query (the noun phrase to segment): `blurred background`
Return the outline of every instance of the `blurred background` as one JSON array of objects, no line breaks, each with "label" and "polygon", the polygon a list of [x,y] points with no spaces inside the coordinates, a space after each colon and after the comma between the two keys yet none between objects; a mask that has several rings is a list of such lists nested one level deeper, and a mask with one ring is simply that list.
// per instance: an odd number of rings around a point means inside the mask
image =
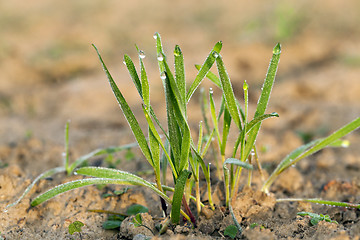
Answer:
[{"label": "blurred background", "polygon": [[123,55],[127,53],[136,61],[137,54],[135,44],[146,53],[145,64],[153,85],[152,94],[155,106],[163,107],[162,99],[155,96],[157,92],[162,93],[155,53],[154,31],[161,34],[165,50],[170,60],[175,44],[179,44],[185,56],[187,79],[192,80],[197,72],[192,65],[202,63],[213,46],[219,40],[223,41],[222,55],[233,83],[236,94],[241,97],[241,85],[246,78],[250,86],[250,98],[252,105],[256,103],[273,48],[279,41],[282,45],[282,53],[277,80],[270,103],[270,112],[276,111],[286,117],[270,126],[276,129],[293,127],[311,132],[320,125],[332,130],[359,116],[360,88],[360,27],[360,0],[339,1],[333,0],[313,1],[309,0],[295,1],[281,0],[272,2],[231,0],[225,1],[202,0],[194,1],[173,1],[161,0],[138,1],[99,0],[53,1],[42,0],[34,1],[11,0],[0,2],[0,143],[5,144],[31,137],[62,143],[64,123],[71,118],[71,142],[87,144],[87,152],[94,147],[115,145],[122,141],[129,142],[129,138],[121,141],[121,136],[128,136],[129,131],[110,89],[95,52],[91,44],[96,44],[111,72],[136,112],[141,113],[140,102],[122,61]]}]

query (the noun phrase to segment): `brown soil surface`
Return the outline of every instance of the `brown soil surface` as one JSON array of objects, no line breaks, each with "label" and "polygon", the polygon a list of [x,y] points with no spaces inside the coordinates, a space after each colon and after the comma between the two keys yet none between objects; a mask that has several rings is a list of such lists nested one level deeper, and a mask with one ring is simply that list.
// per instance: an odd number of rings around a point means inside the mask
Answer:
[{"label": "brown soil surface", "polygon": [[[123,224],[121,231],[104,230],[101,225],[107,218],[107,214],[91,213],[87,209],[102,209],[124,213],[129,205],[136,203],[148,206],[151,214],[142,216],[151,229],[162,215],[158,198],[143,188],[131,188],[122,196],[102,198],[102,194],[120,189],[124,186],[110,186],[100,190],[94,186],[68,192],[34,208],[29,208],[31,199],[52,186],[78,178],[58,174],[52,178],[40,181],[18,205],[5,211],[5,206],[17,199],[36,176],[49,169],[62,165],[64,125],[71,118],[70,132],[71,160],[98,148],[135,142],[112,93],[91,44],[96,44],[120,88],[136,114],[142,116],[140,100],[122,63],[122,56],[126,53],[135,58],[136,54],[135,43],[146,52],[145,64],[150,78],[152,103],[160,119],[165,120],[162,92],[156,61],[153,33],[160,32],[169,60],[175,44],[179,44],[184,52],[188,80],[193,79],[196,73],[193,64],[202,63],[215,42],[222,40],[224,44],[222,54],[237,95],[241,100],[242,84],[245,78],[250,86],[250,110],[254,110],[273,47],[278,41],[282,43],[282,56],[268,111],[279,113],[280,118],[265,121],[257,141],[258,149],[266,149],[259,157],[269,173],[284,156],[302,143],[299,132],[316,139],[327,135],[360,115],[360,27],[360,4],[358,0],[317,2],[306,0],[294,3],[285,0],[272,4],[256,1],[247,4],[237,1],[184,1],[177,3],[173,1],[44,1],[28,2],[13,0],[0,3],[0,148],[0,239],[131,239],[137,234],[152,235],[145,229],[131,229],[131,224]],[[243,187],[247,180],[242,181],[241,190],[234,204],[234,211],[244,230],[241,239],[360,239],[360,210],[294,203],[275,203],[275,198],[304,197],[360,203],[360,134],[359,129],[346,138],[352,142],[348,149],[326,149],[298,163],[296,167],[284,172],[272,187],[270,197],[260,192],[260,179],[255,174],[252,188]],[[216,197],[218,205],[215,212],[199,216],[198,228],[194,230],[185,225],[169,228],[163,239],[222,239],[225,227],[232,223],[231,216],[222,208],[223,196],[218,190]],[[127,161],[123,153],[117,156],[121,161],[119,169],[138,173],[150,180],[154,177],[147,173],[151,167],[135,149],[135,159]],[[322,222],[312,227],[308,218],[295,215],[301,210],[329,215],[340,224]],[[194,100],[188,105],[194,114],[189,117],[194,128],[201,119],[198,101]],[[69,235],[67,226],[74,220],[82,221],[85,225],[81,234]],[[90,161],[90,165],[107,164],[101,156]],[[254,229],[249,226],[255,223],[259,224]]]}]

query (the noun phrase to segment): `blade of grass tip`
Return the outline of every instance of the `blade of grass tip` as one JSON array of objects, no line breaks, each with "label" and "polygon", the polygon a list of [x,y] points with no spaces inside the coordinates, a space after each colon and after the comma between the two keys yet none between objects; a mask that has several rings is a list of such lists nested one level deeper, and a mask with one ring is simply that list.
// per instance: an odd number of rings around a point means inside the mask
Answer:
[{"label": "blade of grass tip", "polygon": [[148,146],[147,141],[141,129],[139,124],[130,108],[122,94],[118,88],[111,75],[102,59],[100,54],[95,45],[93,45],[98,55],[100,61],[102,65],[103,69],[106,74],[110,84],[113,92],[119,104],[120,108],[121,108],[132,131],[145,157],[152,166],[154,166],[151,155],[150,150]]},{"label": "blade of grass tip", "polygon": [[80,157],[70,165],[69,170],[71,172],[77,167],[84,163],[86,161],[95,156],[97,156],[107,154],[111,154],[122,151],[122,150],[126,150],[134,147],[138,147],[138,143],[136,142],[134,143],[132,143],[116,147],[112,147],[106,148],[97,149],[87,154]]},{"label": "blade of grass tip", "polygon": [[63,167],[58,167],[49,170],[41,174],[28,186],[20,197],[15,202],[8,205],[4,208],[6,209],[18,204],[26,195],[33,187],[39,180],[49,177],[57,173],[63,172],[67,170]]},{"label": "blade of grass tip", "polygon": [[146,106],[150,106],[150,93],[149,84],[145,68],[143,61],[144,56],[145,58],[145,54],[143,51],[139,50],[138,53],[139,51],[140,69],[141,87],[142,96],[144,103]]},{"label": "blade of grass tip", "polygon": [[360,204],[357,204],[345,202],[332,201],[319,199],[315,199],[297,198],[287,198],[283,199],[277,199],[276,202],[300,202],[300,201],[304,202],[308,202],[312,203],[328,205],[331,206],[336,207],[355,208],[360,209]]},{"label": "blade of grass tip", "polygon": [[165,70],[164,63],[163,65],[163,60],[167,58],[166,57],[163,51],[162,43],[161,41],[161,37],[159,33],[157,32],[155,32],[155,34],[153,36],[156,41],[157,55],[157,57],[159,68],[160,73],[163,73]]},{"label": "blade of grass tip", "polygon": [[222,46],[222,42],[220,41],[216,43],[213,49],[209,54],[199,71],[194,81],[191,85],[187,93],[186,98],[186,102],[190,102],[189,101],[191,97],[202,81],[207,74],[210,69],[214,63],[215,61],[214,51],[215,52],[220,53]]},{"label": "blade of grass tip", "polygon": [[157,194],[165,199],[166,201],[171,202],[171,200],[163,193],[155,187],[149,183],[152,187],[151,188],[148,184],[144,184],[145,180],[140,181],[132,180],[120,179],[98,178],[87,178],[89,179],[84,179],[72,181],[64,184],[59,185],[51,189],[35,198],[31,203],[31,206],[34,207],[60,194],[70,190],[90,185],[99,184],[108,184],[131,185],[136,185],[148,187],[152,190]]},{"label": "blade of grass tip", "polygon": [[174,55],[175,75],[175,77],[176,83],[180,93],[181,99],[183,100],[182,105],[185,105],[186,93],[185,71],[184,64],[184,59],[183,54],[179,46],[177,45],[175,46]]},{"label": "blade of grass tip", "polygon": [[[274,83],[277,70],[280,59],[281,51],[281,45],[278,43],[274,48],[272,58],[269,65],[265,80],[263,85],[261,94],[258,103],[254,118],[258,117],[264,114],[267,107],[271,92]],[[261,125],[260,121],[249,133],[246,146],[245,152],[245,156],[248,156],[254,144]]]},{"label": "blade of grass tip", "polygon": [[283,160],[270,176],[264,184],[262,188],[263,191],[267,192],[272,183],[279,174],[302,159],[326,147],[331,145],[333,142],[338,143],[338,140],[346,135],[360,127],[360,118],[357,118],[341,128],[327,137],[322,139],[316,140],[309,143],[300,147],[295,150]]},{"label": "blade of grass tip", "polygon": [[274,112],[270,114],[264,114],[255,118],[248,123],[247,126],[246,131],[249,132],[254,126],[260,122],[261,122],[266,119],[275,117],[279,117],[279,114],[275,112]]},{"label": "blade of grass tip", "polygon": [[176,224],[179,223],[180,217],[180,212],[183,194],[186,181],[191,175],[191,172],[187,170],[183,170],[176,181],[175,189],[172,202],[171,217],[171,219],[172,223]]},{"label": "blade of grass tip", "polygon": [[66,170],[68,175],[70,175],[71,172],[69,168],[69,127],[70,121],[69,119],[66,123],[65,128],[65,150],[63,154],[64,154],[64,166]]},{"label": "blade of grass tip", "polygon": [[234,164],[243,168],[245,168],[249,170],[253,170],[253,166],[251,164],[238,160],[240,159],[232,158],[227,158],[224,163],[224,165],[227,164]]},{"label": "blade of grass tip", "polygon": [[236,125],[240,130],[241,132],[242,128],[240,118],[239,110],[237,106],[235,97],[231,83],[227,72],[226,71],[221,55],[219,53],[215,52],[216,60],[216,62],[221,82],[221,86],[228,110],[229,110],[230,114],[234,121]]},{"label": "blade of grass tip", "polygon": [[141,82],[138,75],[134,64],[130,57],[126,54],[125,53],[123,62],[127,68],[131,78],[141,98],[143,98]]},{"label": "blade of grass tip", "polygon": [[[220,80],[216,75],[209,70],[207,74],[206,75],[207,78],[214,83],[217,87],[221,89],[221,85]],[[201,68],[201,65],[195,64],[195,68],[198,70],[202,69]]]}]

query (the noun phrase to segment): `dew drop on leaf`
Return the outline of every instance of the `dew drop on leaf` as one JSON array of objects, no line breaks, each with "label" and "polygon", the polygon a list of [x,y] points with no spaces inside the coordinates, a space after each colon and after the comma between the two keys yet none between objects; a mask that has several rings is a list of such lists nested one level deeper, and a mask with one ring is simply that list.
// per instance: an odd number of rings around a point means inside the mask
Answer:
[{"label": "dew drop on leaf", "polygon": [[140,50],[139,53],[139,57],[142,59],[144,59],[146,56],[144,52],[145,51]]},{"label": "dew drop on leaf", "polygon": [[160,53],[157,57],[158,62],[159,61],[163,61],[163,59],[164,59],[162,54]]},{"label": "dew drop on leaf", "polygon": [[166,79],[166,76],[165,71],[161,73],[160,76],[161,79],[164,80]]}]

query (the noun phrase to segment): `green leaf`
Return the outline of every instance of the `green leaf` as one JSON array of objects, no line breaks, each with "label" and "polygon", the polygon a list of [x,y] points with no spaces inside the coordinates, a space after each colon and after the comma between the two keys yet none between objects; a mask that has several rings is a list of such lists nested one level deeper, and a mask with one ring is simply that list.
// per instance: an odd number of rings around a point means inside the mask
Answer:
[{"label": "green leaf", "polygon": [[36,197],[31,203],[32,207],[36,206],[60,194],[70,190],[90,185],[97,184],[109,184],[130,185],[134,185],[143,186],[147,187],[152,190],[166,201],[171,204],[171,201],[164,193],[157,189],[154,185],[147,181],[135,175],[125,172],[119,170],[103,168],[87,167],[78,169],[77,173],[96,177],[97,176],[104,176],[101,178],[93,178],[77,180],[69,182],[59,185]]},{"label": "green leaf", "polygon": [[[274,48],[272,57],[266,76],[262,89],[262,90],[258,103],[256,111],[254,115],[254,118],[256,118],[263,115],[264,114],[267,107],[271,92],[274,83],[277,70],[280,59],[281,49],[281,45],[278,43]],[[250,153],[251,149],[252,149],[259,131],[260,130],[261,122],[258,122],[252,129],[249,133],[247,140],[245,152],[245,157],[247,157]]]},{"label": "green leaf", "polygon": [[251,164],[238,160],[240,159],[232,158],[228,158],[224,161],[224,165],[227,164],[232,164],[245,168],[249,170],[253,170],[253,166]]},{"label": "green leaf", "polygon": [[65,170],[65,168],[63,167],[58,167],[49,170],[41,174],[26,188],[24,192],[15,202],[8,205],[4,208],[8,208],[18,204],[26,195],[33,187],[39,180],[49,177],[57,173],[64,172]]},{"label": "green leaf", "polygon": [[215,61],[214,52],[220,53],[222,46],[222,42],[220,41],[216,43],[213,49],[209,54],[199,71],[194,81],[191,85],[187,93],[186,98],[186,102],[189,102],[190,99],[193,94],[204,78],[207,74],[214,63]]},{"label": "green leaf", "polygon": [[[124,63],[126,66],[129,72],[131,78],[141,98],[143,98],[142,88],[140,80],[136,70],[135,66],[133,62],[129,56],[125,54],[124,57]],[[102,63],[104,68],[105,65],[101,59],[100,60]],[[105,71],[107,74],[108,76],[107,70]],[[96,51],[97,51],[96,47],[93,45],[95,47]],[[100,58],[100,55],[99,56]]]},{"label": "green leaf", "polygon": [[132,221],[135,227],[143,226],[142,225],[142,218],[140,213],[136,214],[134,218],[133,217]]},{"label": "green leaf", "polygon": [[68,228],[68,232],[72,235],[76,232],[80,232],[79,233],[83,230],[81,228],[85,225],[80,221],[75,221],[71,223]]},{"label": "green leaf", "polygon": [[175,46],[174,55],[175,75],[175,77],[176,83],[180,93],[181,99],[184,101],[180,104],[185,105],[186,103],[185,104],[186,94],[186,83],[185,78],[184,59],[183,54],[179,46],[177,45]]},{"label": "green leaf", "polygon": [[118,88],[107,68],[100,55],[95,45],[93,45],[98,55],[99,59],[106,74],[108,78],[110,84],[112,88],[114,94],[120,106],[135,137],[144,155],[148,161],[151,165],[151,166],[155,166],[154,165],[150,151],[145,137],[141,129],[139,124],[130,108],[122,94]]},{"label": "green leaf", "polygon": [[224,232],[224,236],[227,236],[233,239],[235,239],[236,235],[238,234],[238,230],[236,226],[234,225],[231,225],[227,226]]},{"label": "green leaf", "polygon": [[145,213],[149,212],[148,208],[142,205],[138,204],[133,204],[135,205],[132,205],[128,208],[126,213],[129,215],[137,215],[139,213]]},{"label": "green leaf", "polygon": [[335,146],[338,146],[338,140],[346,135],[360,127],[360,117],[351,122],[341,128],[332,134],[325,138],[316,140],[304,145],[303,145],[296,149],[283,159],[264,184],[262,188],[262,191],[268,192],[270,186],[280,173],[287,169],[291,166],[295,164],[302,159],[322,149],[335,143]]},{"label": "green leaf", "polygon": [[112,229],[116,229],[119,228],[122,222],[121,220],[109,220],[105,221],[102,225],[104,229],[108,230]]},{"label": "green leaf", "polygon": [[264,114],[260,116],[255,118],[248,123],[247,126],[246,131],[248,132],[257,124],[266,119],[274,117],[279,117],[278,113],[274,112],[270,114]]},{"label": "green leaf", "polygon": [[[207,78],[214,83],[217,87],[221,89],[221,84],[220,80],[215,74],[210,71],[208,71],[208,73],[206,75]],[[202,69],[201,68],[201,65],[195,64],[195,68],[198,70]]]},{"label": "green leaf", "polygon": [[236,99],[233,90],[229,77],[224,65],[221,55],[217,53],[213,54],[217,56],[216,61],[219,74],[221,82],[221,86],[226,103],[228,109],[232,118],[233,118],[236,125],[240,130],[241,131],[242,130],[240,116],[239,110],[236,103]]},{"label": "green leaf", "polygon": [[191,172],[187,170],[183,170],[180,174],[176,181],[175,190],[173,197],[172,204],[171,215],[171,219],[172,223],[176,224],[179,223],[180,217],[180,213],[181,205],[184,191],[185,183],[186,185],[186,180],[191,176]]}]

